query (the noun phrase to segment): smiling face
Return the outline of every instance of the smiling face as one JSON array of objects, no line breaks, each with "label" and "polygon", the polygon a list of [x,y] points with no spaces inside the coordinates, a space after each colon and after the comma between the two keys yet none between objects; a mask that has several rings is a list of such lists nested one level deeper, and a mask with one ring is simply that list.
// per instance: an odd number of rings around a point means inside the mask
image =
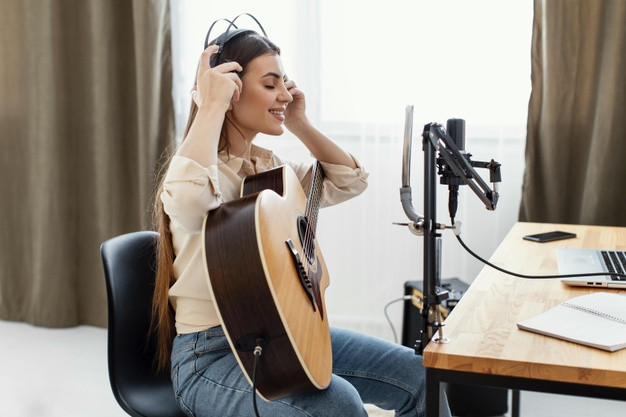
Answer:
[{"label": "smiling face", "polygon": [[251,139],[258,133],[263,133],[271,135],[279,135],[283,134],[284,111],[293,98],[285,87],[285,75],[279,55],[271,53],[262,55],[252,60],[246,69],[242,78],[243,87],[239,100],[234,102],[230,115],[230,119],[244,135],[247,140]]}]

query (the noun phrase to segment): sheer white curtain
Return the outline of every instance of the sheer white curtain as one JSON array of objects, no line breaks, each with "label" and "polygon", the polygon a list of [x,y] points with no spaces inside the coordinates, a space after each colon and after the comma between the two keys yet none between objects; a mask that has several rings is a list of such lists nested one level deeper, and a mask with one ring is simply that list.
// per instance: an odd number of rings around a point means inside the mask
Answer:
[{"label": "sheer white curtain", "polygon": [[[281,48],[285,69],[307,95],[308,115],[323,131],[356,156],[370,173],[370,184],[363,196],[320,213],[318,238],[331,274],[331,285],[326,295],[331,324],[361,330],[386,338],[393,337],[383,315],[384,304],[401,296],[405,280],[422,280],[422,239],[391,222],[406,220],[399,199],[404,109],[407,104],[415,105],[412,181],[414,204],[419,212],[423,206],[422,159],[420,137],[422,125],[434,121],[444,124],[451,117],[466,118],[466,147],[476,161],[495,159],[502,164],[501,198],[496,212],[488,212],[466,186],[462,188],[457,219],[463,223],[462,235],[470,247],[488,258],[517,218],[521,189],[526,118],[530,83],[530,42],[532,23],[532,2],[473,1],[439,1],[391,0],[365,7],[360,0],[323,0],[258,2],[233,0],[226,5],[198,0],[172,1],[175,98],[178,133],[184,129],[189,102],[189,92],[206,31],[213,20],[249,11],[259,19],[269,35]],[[443,277],[457,277],[471,283],[482,266],[462,250],[450,232],[443,235]],[[279,138],[260,136],[257,141],[285,158],[302,159],[310,157],[302,145],[288,133]],[[447,222],[447,189],[438,187],[438,218]],[[392,320],[399,331],[401,320],[401,304],[390,308]]]}]

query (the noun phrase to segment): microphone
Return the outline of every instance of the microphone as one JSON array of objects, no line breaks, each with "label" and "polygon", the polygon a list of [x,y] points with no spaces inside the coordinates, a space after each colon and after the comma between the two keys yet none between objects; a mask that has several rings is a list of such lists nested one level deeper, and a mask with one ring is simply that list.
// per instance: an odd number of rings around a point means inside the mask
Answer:
[{"label": "microphone", "polygon": [[[446,126],[449,135],[453,140],[455,145],[460,152],[464,154],[465,152],[465,119],[448,119]],[[457,180],[451,178],[448,184],[449,194],[449,198],[448,202],[449,214],[453,225],[458,206],[458,193],[459,185]]]},{"label": "microphone", "polygon": [[453,139],[456,146],[459,151],[464,152],[465,150],[465,119],[448,119],[446,128],[451,138]]}]

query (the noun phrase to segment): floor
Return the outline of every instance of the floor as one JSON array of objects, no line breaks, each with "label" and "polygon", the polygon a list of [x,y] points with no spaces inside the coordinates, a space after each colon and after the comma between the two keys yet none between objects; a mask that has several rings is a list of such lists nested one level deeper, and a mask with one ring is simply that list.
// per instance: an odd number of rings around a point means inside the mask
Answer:
[{"label": "floor", "polygon": [[[51,329],[36,327],[22,323],[0,321],[0,417],[113,417],[126,415],[117,405],[109,387],[106,364],[106,330],[99,328],[84,326],[67,329]],[[609,417],[625,416],[623,402],[523,392],[521,396],[521,414],[525,417],[555,417],[559,416],[578,417],[586,416]],[[386,417],[394,414],[368,406],[370,417]]]}]

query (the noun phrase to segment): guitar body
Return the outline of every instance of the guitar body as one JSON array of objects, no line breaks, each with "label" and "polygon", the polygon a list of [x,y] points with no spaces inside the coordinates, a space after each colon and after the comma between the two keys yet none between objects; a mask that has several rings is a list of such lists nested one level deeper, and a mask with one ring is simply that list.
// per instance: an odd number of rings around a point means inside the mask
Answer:
[{"label": "guitar body", "polygon": [[[256,388],[263,399],[272,400],[300,391],[327,388],[332,372],[332,353],[329,329],[323,294],[329,283],[326,265],[314,239],[314,257],[306,257],[302,242],[302,219],[307,202],[306,196],[291,167],[283,166],[248,178],[244,181],[241,198],[223,204],[218,208],[209,212],[205,220],[203,248],[211,292],[227,338],[241,369],[252,385],[254,356],[253,351],[257,338],[262,337],[265,342],[257,367]],[[303,268],[299,274],[294,251],[296,251]]]}]

